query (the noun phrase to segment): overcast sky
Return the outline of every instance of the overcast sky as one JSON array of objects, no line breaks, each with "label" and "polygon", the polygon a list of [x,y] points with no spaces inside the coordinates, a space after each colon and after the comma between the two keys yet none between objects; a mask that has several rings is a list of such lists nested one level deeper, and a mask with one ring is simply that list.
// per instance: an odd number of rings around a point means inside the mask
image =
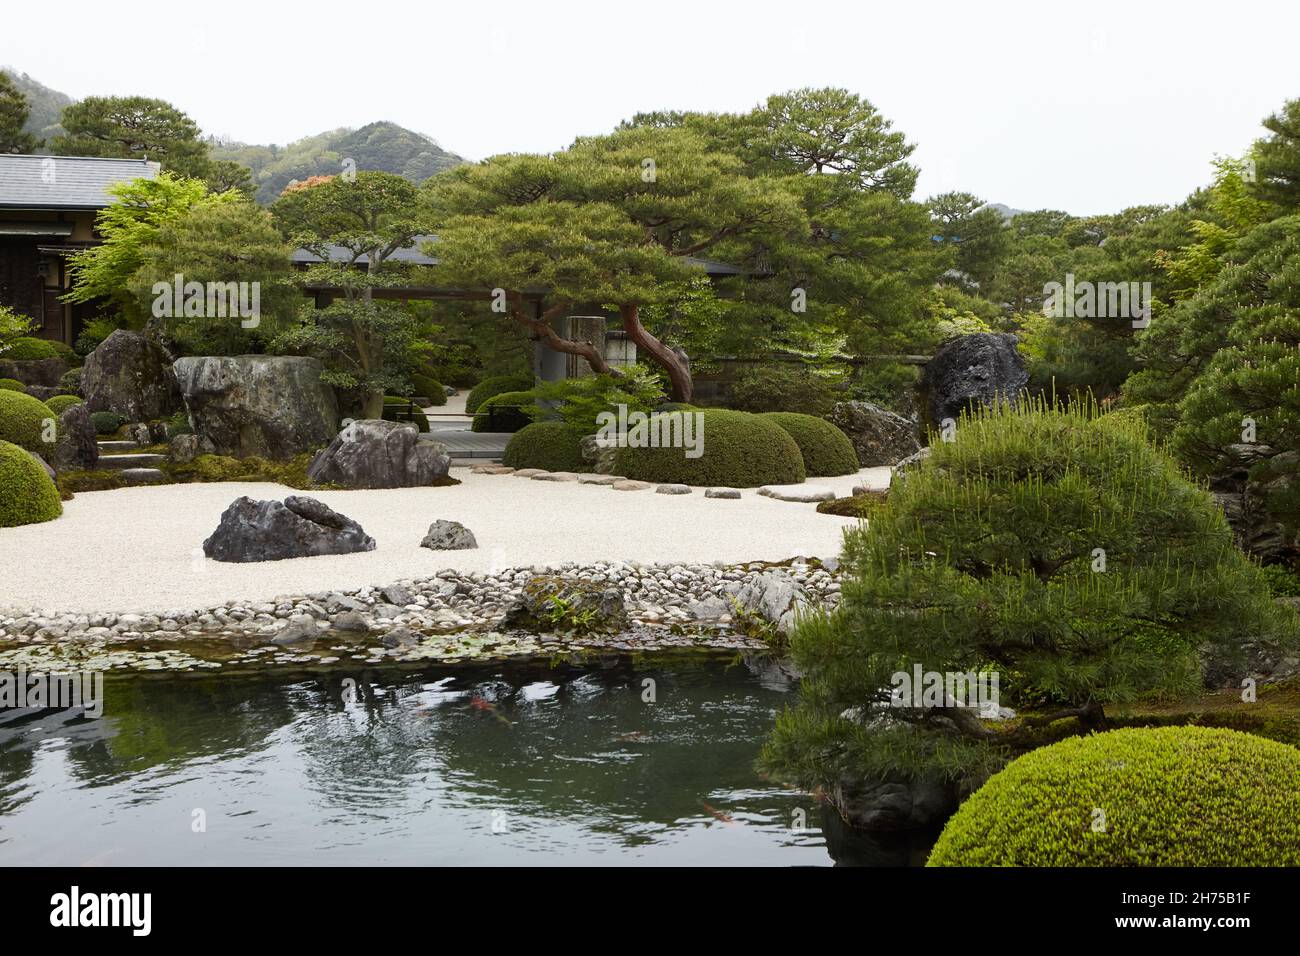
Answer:
[{"label": "overcast sky", "polygon": [[1208,180],[1214,155],[1240,154],[1261,131],[1258,121],[1300,93],[1300,4],[1297,0],[1070,2],[917,2],[741,2],[658,0],[462,0],[458,2],[332,2],[134,0],[129,5],[65,0],[57,5],[9,2],[3,9],[0,60],[69,95],[138,94],[167,99],[190,114],[206,132],[250,142],[283,143],[324,130],[387,119],[435,137],[444,148],[474,159],[505,151],[543,152],[563,148],[577,135],[604,132],[635,112],[661,108],[739,112],[776,92],[804,86],[842,86],[867,97],[918,147],[912,159],[922,169],[917,197],[959,188],[1017,208],[1060,208],[1076,214],[1107,212],[1135,204],[1175,202]]}]

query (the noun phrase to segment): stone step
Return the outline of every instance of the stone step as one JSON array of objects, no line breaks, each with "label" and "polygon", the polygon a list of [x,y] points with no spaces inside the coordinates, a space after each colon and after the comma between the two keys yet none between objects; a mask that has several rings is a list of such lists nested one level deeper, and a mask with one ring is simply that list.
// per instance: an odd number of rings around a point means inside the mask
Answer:
[{"label": "stone step", "polygon": [[154,468],[140,467],[124,468],[121,473],[127,484],[133,486],[159,484],[167,481],[167,476],[161,471]]},{"label": "stone step", "polygon": [[140,468],[151,469],[159,463],[168,459],[166,455],[154,453],[138,453],[136,454],[103,454],[99,459],[99,468],[104,469],[115,469],[124,470]]},{"label": "stone step", "polygon": [[101,454],[109,454],[119,452],[128,452],[136,449],[140,446],[136,442],[123,440],[98,440],[97,443]]}]

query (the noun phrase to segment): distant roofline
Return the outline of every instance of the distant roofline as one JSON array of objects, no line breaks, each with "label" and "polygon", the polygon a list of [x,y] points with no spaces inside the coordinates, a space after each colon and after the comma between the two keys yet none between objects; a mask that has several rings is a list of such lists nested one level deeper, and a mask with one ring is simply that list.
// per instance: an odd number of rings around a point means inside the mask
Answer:
[{"label": "distant roofline", "polygon": [[[37,164],[52,160],[84,166],[98,164],[115,166],[123,172],[138,170],[140,175],[114,177],[114,181],[129,181],[134,178],[155,177],[161,172],[161,163],[142,157],[104,157],[68,156],[56,154],[32,153],[28,154],[0,154],[0,164],[28,163]],[[112,201],[58,201],[59,184],[53,184],[47,187],[53,194],[52,198],[43,197],[31,202],[0,202],[0,211],[91,212],[106,208]]]}]

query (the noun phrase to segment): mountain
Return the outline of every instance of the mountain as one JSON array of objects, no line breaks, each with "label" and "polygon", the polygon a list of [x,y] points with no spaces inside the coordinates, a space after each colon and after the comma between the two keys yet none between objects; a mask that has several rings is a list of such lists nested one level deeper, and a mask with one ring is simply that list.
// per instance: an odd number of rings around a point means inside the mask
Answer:
[{"label": "mountain", "polygon": [[75,101],[64,93],[46,87],[25,73],[21,73],[11,67],[3,66],[0,70],[7,73],[16,86],[26,96],[30,109],[30,115],[24,127],[25,131],[45,140],[64,132],[63,128],[59,125],[63,109]]},{"label": "mountain", "polygon": [[318,175],[334,175],[344,171],[346,160],[352,160],[357,170],[377,170],[399,174],[418,183],[443,170],[466,162],[462,157],[444,150],[432,138],[387,121],[381,121],[353,130],[344,128],[304,138],[286,146],[265,146],[212,140],[212,158],[240,162],[252,171],[257,200],[262,203],[272,202],[290,182]]},{"label": "mountain", "polygon": [[1015,209],[1004,204],[1000,203],[990,203],[987,207],[997,210],[1004,218],[1008,220],[1027,211],[1028,210]]}]

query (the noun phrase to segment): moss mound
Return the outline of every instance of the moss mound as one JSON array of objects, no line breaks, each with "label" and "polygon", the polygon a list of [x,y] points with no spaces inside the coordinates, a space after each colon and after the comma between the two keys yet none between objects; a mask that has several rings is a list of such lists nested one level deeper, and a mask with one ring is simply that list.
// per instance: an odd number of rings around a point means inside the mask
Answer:
[{"label": "moss mound", "polygon": [[1019,757],[972,795],[949,821],[928,859],[931,866],[1300,866],[1300,749],[1237,731],[1196,727],[1168,727],[1151,729],[1125,729],[1063,741]]},{"label": "moss mound", "polygon": [[581,432],[561,422],[536,422],[526,426],[513,435],[506,448],[502,461],[507,466],[518,468],[539,468],[551,471],[592,472],[592,464],[583,460],[581,449]]},{"label": "moss mound", "polygon": [[0,389],[0,439],[37,453],[48,451],[49,447],[45,441],[47,422],[57,420],[57,416],[47,405],[24,393]]},{"label": "moss mound", "polygon": [[524,408],[534,403],[535,397],[531,391],[514,391],[503,393],[490,397],[480,405],[474,415],[471,427],[474,432],[517,432],[532,422],[532,418]]},{"label": "moss mound", "polygon": [[446,405],[447,400],[446,393],[442,384],[431,376],[420,373],[410,375],[415,394],[427,398],[430,407]]},{"label": "moss mound", "polygon": [[26,393],[26,387],[23,383],[13,379],[5,378],[0,378],[0,390],[6,390]]},{"label": "moss mound", "polygon": [[856,473],[860,467],[855,450],[848,438],[840,429],[823,419],[810,415],[792,412],[770,412],[763,416],[783,428],[794,439],[802,455],[807,476],[837,476]]},{"label": "moss mound", "polygon": [[531,375],[511,375],[509,376],[495,376],[487,378],[478,383],[469,393],[466,400],[466,412],[471,414],[477,411],[484,402],[497,395],[507,392],[514,392],[528,390],[535,384]]},{"label": "moss mound", "polygon": [[428,433],[430,429],[428,420],[417,403],[412,407],[411,399],[398,396],[384,396],[383,420],[413,424],[420,433]]},{"label": "moss mound", "polygon": [[30,454],[15,444],[0,439],[0,527],[14,527],[53,520],[62,514],[60,492],[41,466]]},{"label": "moss mound", "polygon": [[[677,442],[677,447],[629,447],[636,436],[628,435],[629,446],[617,449],[614,467],[616,473],[633,479],[661,483],[680,483],[697,486],[724,486],[744,488],[768,484],[791,484],[805,481],[806,473],[798,444],[782,427],[760,415],[717,408],[691,413],[675,412],[651,416],[649,432],[657,430],[662,439],[679,438],[689,431],[702,450],[698,457],[687,457],[687,449]],[[686,416],[699,416],[690,421]]]},{"label": "moss mound", "polygon": [[54,358],[67,358],[72,349],[50,340],[31,337],[25,337],[14,340],[0,356],[6,360],[17,361],[30,361]]},{"label": "moss mound", "polygon": [[53,412],[56,417],[61,416],[68,408],[84,403],[83,399],[72,395],[57,395],[45,401],[44,404]]}]

